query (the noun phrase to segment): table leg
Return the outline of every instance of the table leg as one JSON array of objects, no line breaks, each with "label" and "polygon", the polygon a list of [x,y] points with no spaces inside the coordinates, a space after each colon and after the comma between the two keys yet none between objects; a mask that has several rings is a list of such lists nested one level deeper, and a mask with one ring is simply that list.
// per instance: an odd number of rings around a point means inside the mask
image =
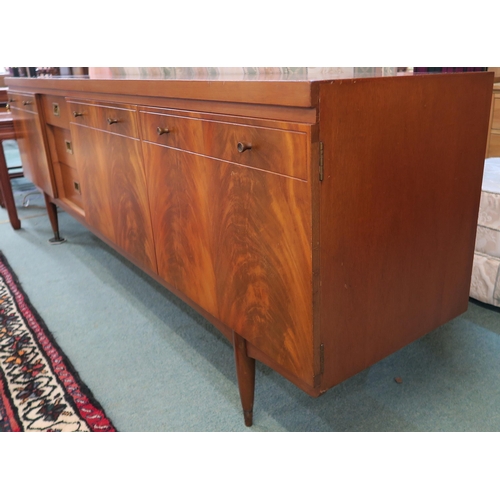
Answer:
[{"label": "table leg", "polygon": [[253,418],[254,390],[255,388],[255,359],[248,357],[246,350],[246,340],[233,331],[233,342],[236,366],[236,369],[240,395],[244,416],[244,421],[246,426],[252,426]]},{"label": "table leg", "polygon": [[21,228],[21,224],[17,212],[14,199],[6,162],[3,150],[0,143],[0,195],[7,210],[10,222],[13,229],[17,230]]},{"label": "table leg", "polygon": [[65,242],[66,240],[65,238],[61,238],[59,232],[58,216],[57,211],[57,206],[52,202],[50,197],[45,193],[44,195],[47,211],[53,232],[54,232],[54,237],[48,240],[52,244],[59,244]]}]

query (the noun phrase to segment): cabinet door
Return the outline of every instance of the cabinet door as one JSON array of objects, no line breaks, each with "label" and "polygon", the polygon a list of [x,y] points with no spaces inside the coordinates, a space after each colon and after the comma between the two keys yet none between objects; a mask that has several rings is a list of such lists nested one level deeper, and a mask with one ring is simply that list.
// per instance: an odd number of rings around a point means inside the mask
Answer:
[{"label": "cabinet door", "polygon": [[311,383],[313,344],[312,338],[311,227],[311,201],[309,184],[303,181],[149,143],[143,143],[159,275],[210,313],[241,335],[292,373]]},{"label": "cabinet door", "polygon": [[30,180],[38,187],[50,196],[55,197],[55,192],[46,152],[38,113],[33,112],[15,107],[11,107],[11,111],[13,116],[17,142],[19,147],[21,157],[24,176]]},{"label": "cabinet door", "polygon": [[71,124],[71,130],[74,152],[81,180],[81,191],[85,214],[87,223],[116,245],[140,265],[156,272],[156,263],[149,209],[147,199],[146,182],[143,167],[139,140],[78,125]]}]

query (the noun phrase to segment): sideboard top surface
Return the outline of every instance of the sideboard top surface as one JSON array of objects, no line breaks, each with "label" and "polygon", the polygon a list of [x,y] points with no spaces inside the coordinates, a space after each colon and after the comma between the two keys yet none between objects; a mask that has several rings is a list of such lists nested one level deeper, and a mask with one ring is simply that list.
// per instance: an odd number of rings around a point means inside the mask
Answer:
[{"label": "sideboard top surface", "polygon": [[48,93],[52,91],[63,91],[71,93],[97,92],[103,94],[116,94],[166,98],[199,100],[308,108],[317,107],[319,102],[319,85],[323,83],[339,84],[351,82],[386,79],[403,78],[459,78],[459,74],[441,74],[425,75],[376,76],[349,78],[342,76],[326,79],[285,75],[227,75],[211,78],[194,77],[190,78],[144,77],[139,76],[101,77],[63,77],[41,78],[6,78],[6,84],[12,90]]}]

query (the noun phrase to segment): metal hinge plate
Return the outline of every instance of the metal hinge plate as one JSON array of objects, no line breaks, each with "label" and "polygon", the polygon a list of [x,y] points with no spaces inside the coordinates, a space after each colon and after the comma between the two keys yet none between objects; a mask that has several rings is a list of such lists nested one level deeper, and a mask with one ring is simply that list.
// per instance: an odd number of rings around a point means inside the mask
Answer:
[{"label": "metal hinge plate", "polygon": [[323,142],[319,142],[319,180],[323,182],[324,172],[324,146]]}]

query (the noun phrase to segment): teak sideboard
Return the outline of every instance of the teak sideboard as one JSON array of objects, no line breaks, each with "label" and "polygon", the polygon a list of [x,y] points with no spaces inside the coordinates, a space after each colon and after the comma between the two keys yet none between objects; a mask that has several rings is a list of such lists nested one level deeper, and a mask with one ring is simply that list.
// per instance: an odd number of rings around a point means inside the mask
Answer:
[{"label": "teak sideboard", "polygon": [[464,312],[467,308],[493,82],[491,72],[327,80],[268,80],[264,79],[204,80],[55,78],[40,79],[10,78],[6,80],[25,175],[44,192],[55,241],[60,241],[57,205],[212,322],[233,343],[238,381],[246,426],[252,424],[256,359],[272,368],[313,397],[320,394]]}]

